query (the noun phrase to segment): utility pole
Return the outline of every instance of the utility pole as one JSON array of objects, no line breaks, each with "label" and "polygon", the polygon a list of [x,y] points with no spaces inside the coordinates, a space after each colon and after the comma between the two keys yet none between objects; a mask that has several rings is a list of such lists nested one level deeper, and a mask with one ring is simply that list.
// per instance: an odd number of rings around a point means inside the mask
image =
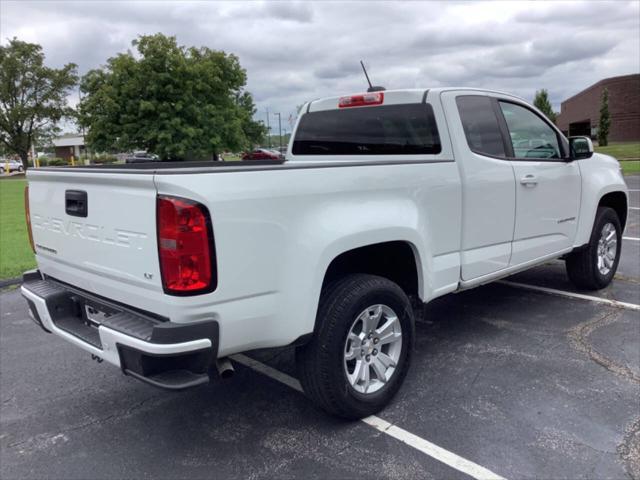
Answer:
[{"label": "utility pole", "polygon": [[[82,136],[84,149],[84,164],[87,164],[87,159],[88,155],[86,142],[85,131],[84,126],[80,125],[81,129]],[[79,98],[78,109],[79,111],[81,100],[82,102],[81,90],[79,86],[78,89],[78,96]]]},{"label": "utility pole", "polygon": [[267,128],[268,132],[267,134],[268,138],[268,145],[270,149],[271,147],[271,135],[269,119],[269,110],[267,107],[266,109]]},{"label": "utility pole", "polygon": [[282,138],[281,119],[281,113],[278,112],[273,114],[278,116],[279,134],[279,142],[280,152],[282,149]]}]

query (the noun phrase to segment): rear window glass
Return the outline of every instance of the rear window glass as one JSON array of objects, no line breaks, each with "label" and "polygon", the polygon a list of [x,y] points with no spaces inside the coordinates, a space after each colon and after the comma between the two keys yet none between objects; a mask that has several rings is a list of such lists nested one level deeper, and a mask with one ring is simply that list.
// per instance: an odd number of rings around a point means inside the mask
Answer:
[{"label": "rear window glass", "polygon": [[308,113],[302,116],[295,137],[292,150],[294,155],[388,155],[437,154],[442,150],[432,108],[429,104],[403,104],[371,107],[349,108]]},{"label": "rear window glass", "polygon": [[493,156],[506,157],[505,149],[496,114],[494,110],[490,98],[485,96],[460,96],[456,100],[465,135],[470,149],[475,152]]}]

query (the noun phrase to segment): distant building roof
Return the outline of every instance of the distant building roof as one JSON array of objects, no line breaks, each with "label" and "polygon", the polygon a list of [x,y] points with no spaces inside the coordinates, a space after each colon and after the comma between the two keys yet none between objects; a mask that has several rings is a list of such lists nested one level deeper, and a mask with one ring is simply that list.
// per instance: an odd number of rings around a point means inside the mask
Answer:
[{"label": "distant building roof", "polygon": [[79,146],[84,145],[84,136],[81,134],[74,133],[70,134],[65,134],[54,138],[53,141],[54,146],[58,147]]},{"label": "distant building roof", "polygon": [[563,104],[583,95],[588,92],[592,90],[601,90],[600,86],[601,87],[605,87],[610,84],[622,81],[633,80],[637,80],[640,76],[640,74],[628,74],[619,76],[606,78],[599,81],[586,88],[561,102]]}]

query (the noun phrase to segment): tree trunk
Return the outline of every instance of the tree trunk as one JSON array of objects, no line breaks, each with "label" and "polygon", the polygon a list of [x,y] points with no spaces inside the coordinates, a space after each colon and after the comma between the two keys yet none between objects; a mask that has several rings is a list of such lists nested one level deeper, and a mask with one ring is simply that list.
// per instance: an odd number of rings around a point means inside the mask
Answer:
[{"label": "tree trunk", "polygon": [[28,152],[20,152],[20,155],[19,153],[23,166],[25,172],[26,172],[29,166],[28,163]]}]

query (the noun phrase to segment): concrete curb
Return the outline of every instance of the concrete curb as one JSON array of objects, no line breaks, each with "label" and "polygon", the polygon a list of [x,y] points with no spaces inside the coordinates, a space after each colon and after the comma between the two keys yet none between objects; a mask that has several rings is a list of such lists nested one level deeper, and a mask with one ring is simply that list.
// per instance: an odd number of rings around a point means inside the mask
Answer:
[{"label": "concrete curb", "polygon": [[15,285],[22,283],[22,277],[14,277],[16,278],[0,279],[0,288],[3,288]]}]

